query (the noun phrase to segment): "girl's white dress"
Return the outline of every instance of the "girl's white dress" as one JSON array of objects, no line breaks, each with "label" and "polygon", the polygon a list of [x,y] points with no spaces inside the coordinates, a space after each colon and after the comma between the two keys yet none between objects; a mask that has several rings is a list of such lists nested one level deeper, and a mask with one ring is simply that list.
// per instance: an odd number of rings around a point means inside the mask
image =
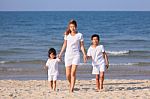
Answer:
[{"label": "girl's white dress", "polygon": [[54,59],[48,59],[46,63],[46,65],[48,68],[48,79],[49,81],[53,80],[57,80],[57,76],[59,75],[58,66],[58,62],[60,62],[60,59],[58,58]]}]

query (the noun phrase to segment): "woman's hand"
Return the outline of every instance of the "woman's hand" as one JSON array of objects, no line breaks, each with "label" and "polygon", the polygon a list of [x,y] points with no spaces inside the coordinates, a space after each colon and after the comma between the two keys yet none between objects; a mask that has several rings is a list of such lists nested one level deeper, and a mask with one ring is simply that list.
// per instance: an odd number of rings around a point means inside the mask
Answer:
[{"label": "woman's hand", "polygon": [[83,55],[84,64],[85,63],[87,62],[87,55]]}]

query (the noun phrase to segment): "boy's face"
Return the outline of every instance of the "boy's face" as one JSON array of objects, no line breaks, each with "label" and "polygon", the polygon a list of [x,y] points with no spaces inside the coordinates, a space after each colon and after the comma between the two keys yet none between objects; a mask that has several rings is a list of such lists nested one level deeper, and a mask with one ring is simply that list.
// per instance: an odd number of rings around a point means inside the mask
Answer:
[{"label": "boy's face", "polygon": [[98,45],[99,43],[99,41],[97,37],[93,37],[92,40],[92,44],[94,45]]},{"label": "boy's face", "polygon": [[55,56],[52,52],[50,55],[50,58],[54,59],[55,57]]}]

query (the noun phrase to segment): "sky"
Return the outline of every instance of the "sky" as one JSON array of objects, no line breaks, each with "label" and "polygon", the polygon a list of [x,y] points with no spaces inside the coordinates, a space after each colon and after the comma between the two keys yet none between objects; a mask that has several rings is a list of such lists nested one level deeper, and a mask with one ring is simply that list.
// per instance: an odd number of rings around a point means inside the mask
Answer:
[{"label": "sky", "polygon": [[150,0],[0,0],[0,11],[150,11]]}]

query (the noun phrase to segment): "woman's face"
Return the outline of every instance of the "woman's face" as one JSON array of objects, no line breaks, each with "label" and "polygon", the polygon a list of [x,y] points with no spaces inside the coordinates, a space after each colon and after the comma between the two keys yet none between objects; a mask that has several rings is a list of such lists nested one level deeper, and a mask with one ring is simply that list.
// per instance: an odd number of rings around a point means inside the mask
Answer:
[{"label": "woman's face", "polygon": [[98,45],[99,43],[99,41],[97,37],[93,37],[92,40],[92,44],[94,45]]},{"label": "woman's face", "polygon": [[76,32],[76,28],[74,24],[70,24],[69,27],[71,32]]}]

